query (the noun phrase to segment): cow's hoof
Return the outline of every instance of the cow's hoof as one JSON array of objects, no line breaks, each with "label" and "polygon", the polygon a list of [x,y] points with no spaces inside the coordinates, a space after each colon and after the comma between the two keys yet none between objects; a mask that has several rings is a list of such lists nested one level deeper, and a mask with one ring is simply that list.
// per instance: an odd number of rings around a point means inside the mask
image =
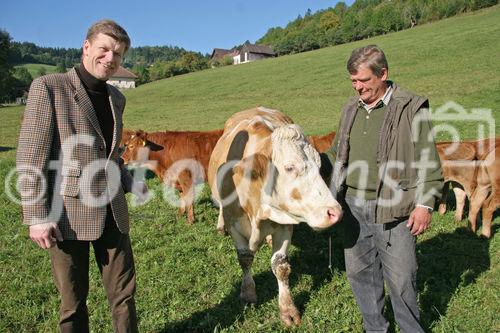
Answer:
[{"label": "cow's hoof", "polygon": [[482,240],[490,240],[491,235],[481,234],[480,237]]},{"label": "cow's hoof", "polygon": [[475,234],[477,230],[475,229],[477,228],[469,223],[467,227],[467,229],[471,232]]},{"label": "cow's hoof", "polygon": [[301,322],[301,316],[297,309],[294,307],[290,307],[288,308],[280,311],[280,315],[281,319],[283,322],[287,327],[291,327],[292,325],[299,326]]}]

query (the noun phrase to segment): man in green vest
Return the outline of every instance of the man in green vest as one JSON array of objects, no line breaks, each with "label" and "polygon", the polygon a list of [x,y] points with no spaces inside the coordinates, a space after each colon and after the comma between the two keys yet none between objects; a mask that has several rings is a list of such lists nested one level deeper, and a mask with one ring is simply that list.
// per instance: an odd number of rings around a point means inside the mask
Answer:
[{"label": "man in green vest", "polygon": [[332,190],[344,207],[345,237],[345,257],[347,277],[363,316],[364,327],[367,332],[386,332],[389,324],[383,315],[384,303],[384,281],[388,286],[395,318],[402,332],[424,332],[419,320],[419,311],[417,301],[416,278],[417,266],[415,249],[416,237],[429,227],[435,200],[441,196],[443,181],[439,157],[436,151],[428,109],[428,100],[405,90],[388,79],[388,65],[384,52],[374,44],[353,50],[347,63],[347,67],[353,87],[358,94],[343,108],[337,135],[331,148],[327,154],[334,168],[332,178]]}]

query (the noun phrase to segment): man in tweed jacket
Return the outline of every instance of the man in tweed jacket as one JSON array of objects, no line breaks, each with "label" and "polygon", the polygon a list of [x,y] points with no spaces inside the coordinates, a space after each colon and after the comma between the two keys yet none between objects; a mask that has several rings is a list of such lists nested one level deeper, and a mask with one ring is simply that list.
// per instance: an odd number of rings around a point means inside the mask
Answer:
[{"label": "man in tweed jacket", "polygon": [[125,30],[112,20],[101,20],[90,27],[83,45],[82,64],[66,73],[47,75],[34,80],[31,87],[20,133],[17,155],[17,165],[23,210],[23,223],[29,225],[30,238],[43,249],[49,248],[55,284],[61,296],[60,319],[60,330],[64,332],[89,331],[86,301],[88,291],[89,247],[92,243],[112,313],[114,331],[119,332],[137,331],[137,323],[134,296],[135,290],[135,269],[129,234],[129,222],[127,205],[124,193],[134,188],[138,194],[144,194],[147,190],[143,184],[135,183],[123,165],[119,153],[119,145],[123,126],[122,115],[125,105],[125,97],[115,88],[105,83],[118,69],[124,55],[130,45],[130,40]]}]

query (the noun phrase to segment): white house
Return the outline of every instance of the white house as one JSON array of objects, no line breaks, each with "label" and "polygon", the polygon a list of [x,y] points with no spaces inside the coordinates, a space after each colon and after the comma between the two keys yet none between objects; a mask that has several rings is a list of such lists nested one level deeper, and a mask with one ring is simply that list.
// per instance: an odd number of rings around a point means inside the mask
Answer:
[{"label": "white house", "polygon": [[107,83],[121,89],[135,88],[135,79],[139,78],[135,74],[120,66],[116,73],[107,81]]},{"label": "white house", "polygon": [[245,44],[237,55],[233,56],[233,64],[240,64],[263,59],[271,57],[275,57],[275,53],[270,46],[264,45]]}]

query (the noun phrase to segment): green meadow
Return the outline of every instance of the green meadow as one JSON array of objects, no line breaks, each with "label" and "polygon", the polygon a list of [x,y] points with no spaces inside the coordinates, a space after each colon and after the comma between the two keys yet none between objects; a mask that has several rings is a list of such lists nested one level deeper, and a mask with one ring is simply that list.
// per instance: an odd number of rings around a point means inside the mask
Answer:
[{"label": "green meadow", "polygon": [[33,78],[36,78],[40,76],[39,71],[44,67],[47,74],[56,73],[56,66],[44,64],[36,64],[32,63],[34,64],[24,64],[16,67],[25,67]]},{"label": "green meadow", "polygon": [[[150,130],[208,130],[222,127],[225,120],[235,112],[260,105],[284,111],[309,134],[323,134],[336,129],[342,104],[354,93],[344,66],[352,49],[367,44],[377,44],[383,48],[389,60],[390,78],[399,84],[429,98],[433,111],[451,101],[457,104],[449,112],[489,109],[493,118],[454,122],[462,140],[489,135],[485,132],[478,133],[479,124],[500,123],[500,70],[498,61],[500,52],[500,5],[495,7],[363,41],[252,63],[206,70],[150,83],[125,92],[127,103],[124,120],[126,128]],[[346,278],[342,247],[342,224],[322,233],[316,233],[303,224],[295,229],[290,254],[292,269],[290,284],[293,298],[303,317],[301,326],[288,330],[281,323],[278,310],[277,283],[270,267],[271,249],[265,244],[256,255],[253,272],[257,287],[258,303],[255,307],[242,307],[239,302],[240,269],[231,239],[216,233],[217,210],[212,204],[208,187],[201,187],[195,210],[195,225],[187,225],[184,218],[175,220],[176,208],[165,199],[164,189],[156,178],[146,180],[156,197],[143,206],[133,206],[130,210],[132,225],[131,237],[136,260],[138,290],[136,299],[141,332],[362,332],[362,321]],[[500,264],[499,218],[493,222],[493,238],[486,242],[468,231],[466,219],[458,224],[453,221],[453,210],[442,216],[434,213],[432,227],[417,241],[419,302],[423,324],[432,332],[500,332]],[[48,252],[38,249],[29,239],[26,228],[21,225],[21,207],[9,199],[7,193],[15,182],[13,172],[17,139],[23,107],[0,108],[0,261],[0,332],[56,332],[58,316],[58,294],[52,282]],[[91,265],[91,281],[88,302],[92,332],[112,332],[111,319],[96,265]],[[390,304],[385,311],[391,322],[391,332],[398,332]],[[449,139],[449,134],[442,132],[436,134],[439,140]],[[493,125],[493,134],[499,135],[498,126]],[[329,250],[329,237],[333,240],[331,256]],[[444,122],[436,116],[433,120],[437,124]]]}]

